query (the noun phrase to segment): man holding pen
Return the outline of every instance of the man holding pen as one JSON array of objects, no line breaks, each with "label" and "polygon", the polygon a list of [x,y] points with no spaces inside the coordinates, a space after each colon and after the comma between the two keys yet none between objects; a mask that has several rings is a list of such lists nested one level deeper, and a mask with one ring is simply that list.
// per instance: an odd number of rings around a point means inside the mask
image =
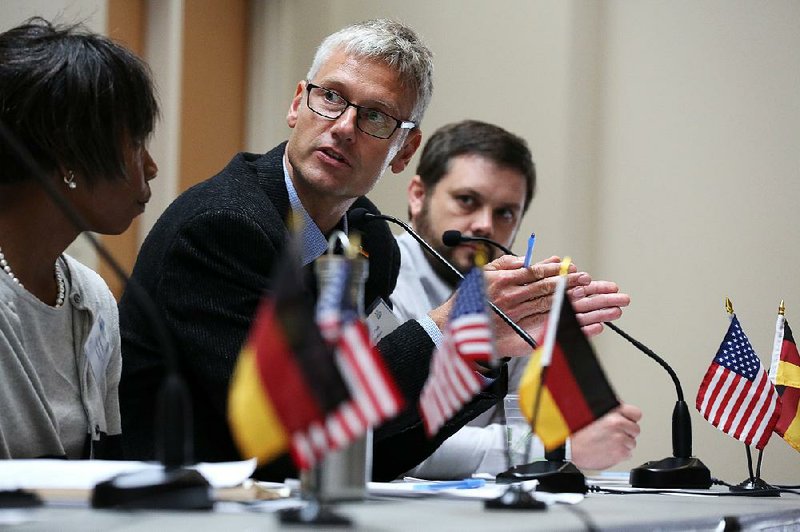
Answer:
[{"label": "man holding pen", "polygon": [[[408,188],[409,216],[412,227],[463,274],[472,267],[477,244],[466,243],[453,248],[442,244],[443,231],[458,230],[464,235],[489,238],[510,247],[533,196],[535,185],[535,171],[530,152],[524,140],[494,125],[476,121],[466,121],[442,127],[432,135],[423,150],[417,171]],[[459,478],[476,472],[497,473],[505,469],[505,428],[497,423],[498,413],[491,408],[449,439],[428,459],[413,470],[412,475],[430,478]],[[402,321],[427,314],[437,322],[447,317],[443,311],[458,281],[452,273],[427,254],[409,234],[397,238],[401,253],[401,268],[396,288],[391,297],[395,312]],[[579,468],[604,469],[630,457],[639,429],[640,409],[625,404],[573,436],[570,443],[571,459]],[[504,303],[523,297],[534,302],[532,312],[546,314],[549,310],[552,290],[547,287],[555,280],[545,275],[542,265],[560,261],[556,256],[530,266],[537,276],[532,284],[523,264],[531,261],[531,245],[524,259],[507,255],[497,258],[486,266],[487,294],[492,301]],[[570,290],[570,297],[587,336],[602,332],[602,322],[617,319],[629,302],[629,296],[618,292],[616,283],[592,280],[588,274],[581,273],[578,285]],[[515,392],[528,357],[514,358],[508,363],[509,391]],[[519,344],[497,346],[499,356],[520,355],[516,350],[530,348]],[[510,315],[516,322],[531,316]],[[542,457],[541,446],[532,456]],[[495,327],[507,327],[498,321]],[[492,248],[495,258],[500,253]]]}]

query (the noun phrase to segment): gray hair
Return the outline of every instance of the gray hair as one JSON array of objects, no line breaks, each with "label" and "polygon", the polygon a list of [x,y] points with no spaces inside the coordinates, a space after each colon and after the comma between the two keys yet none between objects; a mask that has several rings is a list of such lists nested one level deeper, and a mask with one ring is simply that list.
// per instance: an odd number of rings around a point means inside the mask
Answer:
[{"label": "gray hair", "polygon": [[343,49],[346,54],[369,59],[379,60],[396,69],[400,76],[404,87],[409,86],[416,92],[416,101],[410,119],[419,124],[429,103],[433,92],[433,68],[432,53],[413,30],[398,22],[386,19],[373,19],[348,26],[330,35],[322,41],[316,52],[313,62],[307,74],[307,79],[313,79],[330,56],[339,49]]}]

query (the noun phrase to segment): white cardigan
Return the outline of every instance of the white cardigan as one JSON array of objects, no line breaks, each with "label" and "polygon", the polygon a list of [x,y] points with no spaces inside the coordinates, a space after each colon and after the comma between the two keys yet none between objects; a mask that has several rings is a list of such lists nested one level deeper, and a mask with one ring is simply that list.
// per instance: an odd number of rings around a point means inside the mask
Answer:
[{"label": "white cardigan", "polygon": [[[65,456],[64,446],[59,436],[58,423],[36,368],[29,355],[31,349],[63,344],[65,349],[76,354],[78,388],[86,419],[86,433],[92,443],[104,436],[118,435],[121,431],[118,392],[121,369],[121,354],[117,303],[100,275],[65,254],[61,263],[69,283],[68,303],[72,309],[72,332],[54,331],[63,338],[49,337],[46,342],[37,343],[36,338],[26,337],[25,330],[30,331],[37,319],[38,330],[46,330],[52,319],[52,308],[47,307],[5,275],[0,275],[0,458],[27,458]],[[94,446],[90,445],[88,458],[92,457]]]}]

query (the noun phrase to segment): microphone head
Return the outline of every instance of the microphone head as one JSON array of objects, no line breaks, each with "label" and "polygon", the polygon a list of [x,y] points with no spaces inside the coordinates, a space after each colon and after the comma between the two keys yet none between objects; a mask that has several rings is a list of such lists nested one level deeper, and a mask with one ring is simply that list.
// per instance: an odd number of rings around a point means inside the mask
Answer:
[{"label": "microphone head", "polygon": [[360,207],[351,210],[347,215],[349,224],[353,226],[358,226],[364,223],[369,221],[372,216],[366,208]]},{"label": "microphone head", "polygon": [[461,232],[457,230],[448,230],[443,233],[442,238],[443,244],[449,247],[455,247],[465,240],[464,239]]}]

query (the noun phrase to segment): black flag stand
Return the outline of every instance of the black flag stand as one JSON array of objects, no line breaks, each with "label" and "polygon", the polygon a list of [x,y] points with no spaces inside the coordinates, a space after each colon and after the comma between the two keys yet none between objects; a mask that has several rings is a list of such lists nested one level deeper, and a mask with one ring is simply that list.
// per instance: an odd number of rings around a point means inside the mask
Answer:
[{"label": "black flag stand", "polygon": [[759,450],[757,465],[756,470],[754,475],[751,451],[749,446],[745,444],[748,466],[749,478],[736,485],[729,488],[731,492],[746,493],[751,496],[770,497],[780,497],[780,490],[764,481],[760,478],[763,453],[763,449]]}]

